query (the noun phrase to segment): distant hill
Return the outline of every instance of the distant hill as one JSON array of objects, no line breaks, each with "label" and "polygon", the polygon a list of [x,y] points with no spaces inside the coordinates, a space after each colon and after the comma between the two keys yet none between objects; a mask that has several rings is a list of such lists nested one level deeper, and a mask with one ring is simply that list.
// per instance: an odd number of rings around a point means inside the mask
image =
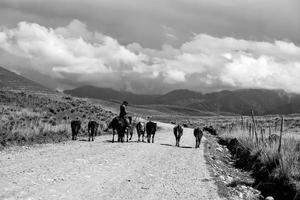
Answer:
[{"label": "distant hill", "polygon": [[109,88],[102,88],[91,86],[85,86],[70,90],[65,90],[64,93],[69,94],[73,96],[82,97],[94,98],[98,99],[116,101],[121,101],[126,100],[132,104],[150,104],[154,103],[159,96],[155,95],[141,95],[128,92],[117,91]]},{"label": "distant hill", "polygon": [[34,92],[47,93],[53,93],[53,91],[37,83],[26,78],[8,70],[2,67],[0,67],[0,89],[3,90],[17,90]]},{"label": "distant hill", "polygon": [[175,90],[163,95],[143,95],[126,92],[122,92],[111,89],[89,86],[85,86],[71,90],[66,90],[65,93],[75,96],[93,98],[114,101],[120,102],[123,100],[128,100],[131,104],[142,105],[172,105],[188,109],[197,110],[203,112],[212,112],[217,114],[230,113],[249,115],[252,109],[257,115],[269,114],[283,114],[300,113],[300,95],[288,93],[282,90],[252,89],[244,89],[232,91],[224,91],[205,94],[198,92],[187,90]]}]

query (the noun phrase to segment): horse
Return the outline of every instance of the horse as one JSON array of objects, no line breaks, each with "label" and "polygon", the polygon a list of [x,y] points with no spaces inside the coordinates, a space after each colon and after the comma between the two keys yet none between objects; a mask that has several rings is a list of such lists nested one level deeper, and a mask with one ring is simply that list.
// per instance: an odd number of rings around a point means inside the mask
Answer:
[{"label": "horse", "polygon": [[203,134],[202,130],[198,127],[199,128],[195,128],[194,130],[194,134],[196,142],[195,148],[199,148]]},{"label": "horse", "polygon": [[154,138],[157,128],[157,123],[155,123],[150,121],[146,123],[147,140],[148,143],[150,143],[151,137],[152,135],[152,143],[154,143]]},{"label": "horse", "polygon": [[113,138],[112,139],[113,144],[114,142],[114,137],[116,132],[117,132],[118,138],[118,142],[124,142],[124,138],[125,134],[127,128],[125,120],[119,117],[114,117],[116,118],[113,118],[111,122],[109,124],[108,129],[112,129]]},{"label": "horse", "polygon": [[183,129],[181,125],[176,125],[173,129],[174,137],[175,135],[176,142],[175,146],[179,147],[180,139],[183,134]]}]

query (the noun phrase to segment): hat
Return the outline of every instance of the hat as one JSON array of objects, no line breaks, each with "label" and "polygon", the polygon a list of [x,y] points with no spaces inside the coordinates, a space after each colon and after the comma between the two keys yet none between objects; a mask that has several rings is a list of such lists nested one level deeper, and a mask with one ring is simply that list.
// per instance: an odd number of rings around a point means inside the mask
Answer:
[{"label": "hat", "polygon": [[124,104],[128,105],[128,102],[127,101],[123,101],[123,105]]}]

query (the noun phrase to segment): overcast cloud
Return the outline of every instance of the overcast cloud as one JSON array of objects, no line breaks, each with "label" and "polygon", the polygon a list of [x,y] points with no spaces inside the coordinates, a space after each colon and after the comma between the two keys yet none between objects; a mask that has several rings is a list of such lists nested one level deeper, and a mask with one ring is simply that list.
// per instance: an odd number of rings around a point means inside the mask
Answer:
[{"label": "overcast cloud", "polygon": [[179,88],[187,88],[205,92],[225,89],[254,88],[284,89],[290,92],[300,92],[300,47],[299,43],[300,27],[299,23],[300,17],[296,6],[300,7],[299,3],[293,0],[287,1],[267,0],[264,5],[256,1],[237,1],[233,0],[221,1],[212,0],[188,1],[134,1],[83,1],[63,1],[54,0],[50,2],[27,0],[19,1],[13,0],[7,1],[0,2],[0,65],[55,88],[68,88],[89,84],[142,93],[162,93]]}]

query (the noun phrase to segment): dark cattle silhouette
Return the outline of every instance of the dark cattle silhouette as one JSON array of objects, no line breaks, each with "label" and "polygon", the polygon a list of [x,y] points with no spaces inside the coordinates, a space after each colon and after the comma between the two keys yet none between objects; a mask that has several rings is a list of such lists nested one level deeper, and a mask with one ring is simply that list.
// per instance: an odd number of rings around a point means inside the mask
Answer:
[{"label": "dark cattle silhouette", "polygon": [[194,129],[194,134],[196,142],[195,148],[199,148],[203,134],[202,130],[198,127]]},{"label": "dark cattle silhouette", "polygon": [[203,131],[206,131],[212,135],[217,135],[217,133],[216,129],[213,128],[213,126],[209,126],[208,128],[207,126],[203,128]]},{"label": "dark cattle silhouette", "polygon": [[92,137],[92,141],[94,141],[94,137],[96,136],[99,125],[96,121],[89,121],[88,124],[88,132],[89,140],[88,138],[89,142]]},{"label": "dark cattle silhouette", "polygon": [[154,139],[157,128],[157,123],[155,123],[150,121],[146,123],[147,140],[147,141],[149,144],[152,136],[152,143],[154,143]]},{"label": "dark cattle silhouette", "polygon": [[179,147],[180,139],[183,134],[183,129],[181,125],[176,125],[173,129],[174,137],[175,135],[176,142],[175,146]]},{"label": "dark cattle silhouette", "polygon": [[138,141],[140,142],[140,138],[142,135],[142,142],[144,142],[145,128],[145,123],[143,122],[139,122],[136,124],[136,128],[138,137]]},{"label": "dark cattle silhouette", "polygon": [[116,132],[118,136],[118,142],[124,142],[124,138],[127,127],[125,122],[123,118],[118,117],[114,117],[116,118],[113,118],[111,122],[109,124],[108,129],[112,129],[113,139],[112,137],[112,142],[114,142],[114,138]]},{"label": "dark cattle silhouette", "polygon": [[72,120],[74,121],[71,121],[72,138],[72,140],[77,140],[77,136],[81,127],[81,121],[77,120]]}]

